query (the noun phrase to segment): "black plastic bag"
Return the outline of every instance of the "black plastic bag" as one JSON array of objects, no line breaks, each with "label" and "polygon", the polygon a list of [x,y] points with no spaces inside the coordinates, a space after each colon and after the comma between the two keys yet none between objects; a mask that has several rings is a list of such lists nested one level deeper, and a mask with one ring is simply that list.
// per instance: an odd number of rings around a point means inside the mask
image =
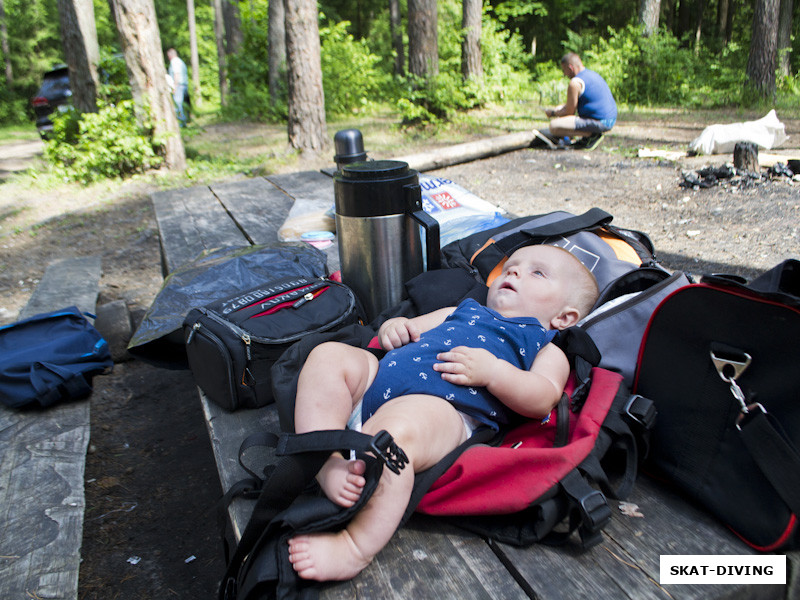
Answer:
[{"label": "black plastic bag", "polygon": [[198,258],[179,267],[169,275],[128,345],[129,352],[136,357],[158,366],[176,369],[188,368],[182,329],[184,318],[192,308],[204,306],[224,297],[255,287],[264,282],[287,276],[323,277],[327,275],[326,254],[309,245],[287,243],[275,245],[227,247],[201,254]]}]

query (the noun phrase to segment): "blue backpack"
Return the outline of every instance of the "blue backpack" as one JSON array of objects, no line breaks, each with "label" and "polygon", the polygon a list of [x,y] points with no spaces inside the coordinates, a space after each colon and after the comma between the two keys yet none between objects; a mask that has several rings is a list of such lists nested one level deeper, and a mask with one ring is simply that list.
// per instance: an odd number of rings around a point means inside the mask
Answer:
[{"label": "blue backpack", "polygon": [[113,365],[107,343],[79,310],[74,306],[52,312],[39,314],[0,328],[0,402],[12,408],[35,407],[47,407],[62,401],[84,398],[92,392],[91,378]]}]

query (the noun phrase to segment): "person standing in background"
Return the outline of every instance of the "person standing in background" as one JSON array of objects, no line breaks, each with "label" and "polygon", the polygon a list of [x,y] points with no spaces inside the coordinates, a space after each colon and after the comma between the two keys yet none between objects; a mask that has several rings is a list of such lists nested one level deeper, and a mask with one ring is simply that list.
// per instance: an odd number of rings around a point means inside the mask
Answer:
[{"label": "person standing in background", "polygon": [[170,48],[167,52],[167,56],[169,60],[168,74],[172,82],[172,89],[173,97],[176,109],[176,114],[179,121],[180,127],[185,127],[187,122],[187,116],[184,104],[188,104],[188,72],[187,67],[183,60],[178,56],[177,52],[174,48]]}]

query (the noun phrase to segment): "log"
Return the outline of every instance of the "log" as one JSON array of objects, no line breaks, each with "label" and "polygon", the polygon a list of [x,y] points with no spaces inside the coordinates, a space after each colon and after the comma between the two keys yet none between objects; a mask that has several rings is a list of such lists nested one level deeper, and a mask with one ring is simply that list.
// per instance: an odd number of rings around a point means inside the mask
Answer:
[{"label": "log", "polygon": [[535,137],[534,131],[530,130],[452,146],[441,148],[428,152],[399,157],[393,159],[408,163],[410,168],[420,171],[426,171],[489,157],[529,147]]}]

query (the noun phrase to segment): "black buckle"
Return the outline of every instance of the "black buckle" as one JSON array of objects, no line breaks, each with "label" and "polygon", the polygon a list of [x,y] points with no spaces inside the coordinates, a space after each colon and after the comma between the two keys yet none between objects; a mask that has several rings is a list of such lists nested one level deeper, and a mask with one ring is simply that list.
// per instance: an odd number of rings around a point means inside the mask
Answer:
[{"label": "black buckle", "polygon": [[235,577],[228,577],[226,581],[225,580],[223,595],[224,600],[233,600],[237,597],[238,587],[237,581]]},{"label": "black buckle", "polygon": [[579,503],[584,519],[584,525],[587,530],[592,533],[599,531],[611,520],[612,514],[605,497],[599,490],[594,490],[579,499]]},{"label": "black buckle", "polygon": [[[655,405],[651,400],[638,394],[632,394],[624,407],[623,414],[631,419],[635,423],[639,425],[646,430],[651,429],[655,423],[656,415]],[[640,405],[638,410],[633,406],[637,404]]]},{"label": "black buckle", "polygon": [[372,439],[370,443],[370,450],[392,471],[397,475],[408,463],[408,457],[404,452],[394,441],[391,435],[386,430],[381,430]]}]

